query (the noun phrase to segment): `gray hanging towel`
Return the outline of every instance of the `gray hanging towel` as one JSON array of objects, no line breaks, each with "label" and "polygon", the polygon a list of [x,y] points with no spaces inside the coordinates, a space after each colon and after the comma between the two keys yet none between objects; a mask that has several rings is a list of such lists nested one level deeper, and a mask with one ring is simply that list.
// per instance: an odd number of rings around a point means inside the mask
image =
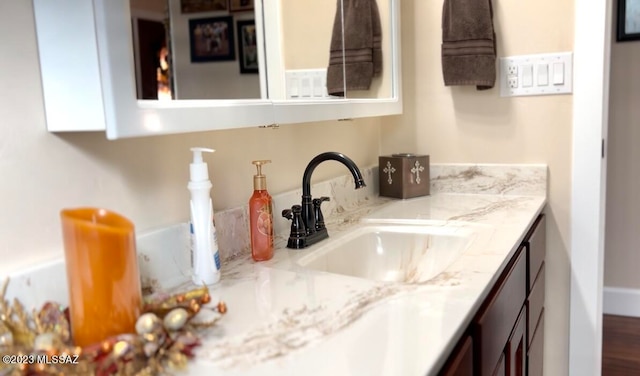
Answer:
[{"label": "gray hanging towel", "polygon": [[478,90],[490,89],[494,86],[496,78],[496,52],[495,35],[492,18],[493,16],[491,0],[444,0],[442,20],[442,66],[445,86],[464,85],[476,85]]},{"label": "gray hanging towel", "polygon": [[344,96],[345,87],[343,77],[343,72],[346,76],[346,90],[368,90],[373,77],[382,74],[382,52],[381,48],[382,32],[379,10],[376,0],[342,0],[344,7],[344,61],[345,65],[343,70],[342,15],[341,1],[337,0],[337,10],[334,21],[330,49],[330,56],[327,74],[327,89],[329,95]]}]

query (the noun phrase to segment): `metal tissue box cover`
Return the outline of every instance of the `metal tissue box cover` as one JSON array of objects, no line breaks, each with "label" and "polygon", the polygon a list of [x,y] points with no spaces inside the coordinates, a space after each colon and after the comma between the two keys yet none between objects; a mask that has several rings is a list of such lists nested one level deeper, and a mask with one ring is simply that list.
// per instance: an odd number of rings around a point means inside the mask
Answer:
[{"label": "metal tissue box cover", "polygon": [[399,198],[403,199],[429,195],[430,191],[429,155],[417,155],[406,153],[401,154],[393,154],[390,156],[379,156],[379,186],[380,196]]}]

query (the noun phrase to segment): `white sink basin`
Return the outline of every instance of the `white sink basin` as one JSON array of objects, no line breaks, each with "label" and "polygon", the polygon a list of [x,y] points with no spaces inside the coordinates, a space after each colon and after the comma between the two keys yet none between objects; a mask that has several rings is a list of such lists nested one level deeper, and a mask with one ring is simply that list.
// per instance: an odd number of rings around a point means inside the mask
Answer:
[{"label": "white sink basin", "polygon": [[353,230],[338,239],[330,239],[328,244],[323,246],[316,251],[300,259],[297,264],[310,269],[380,281],[407,283],[418,283],[427,281],[438,275],[454,262],[468,247],[474,236],[474,232],[468,228],[453,226],[377,225],[367,225]]}]

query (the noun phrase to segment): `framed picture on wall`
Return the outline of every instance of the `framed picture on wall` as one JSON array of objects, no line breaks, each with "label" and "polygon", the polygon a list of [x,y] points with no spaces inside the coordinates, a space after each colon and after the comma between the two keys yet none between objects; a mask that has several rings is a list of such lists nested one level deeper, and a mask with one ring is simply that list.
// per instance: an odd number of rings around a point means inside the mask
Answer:
[{"label": "framed picture on wall", "polygon": [[640,0],[618,0],[617,38],[617,41],[621,41],[640,40]]},{"label": "framed picture on wall", "polygon": [[217,11],[228,11],[228,0],[180,0],[181,8],[181,12],[184,13],[210,12]]},{"label": "framed picture on wall", "polygon": [[229,10],[233,12],[238,11],[250,11],[254,9],[254,0],[230,0],[230,5]]},{"label": "framed picture on wall", "polygon": [[239,55],[240,73],[244,74],[247,73],[258,73],[258,57],[255,22],[254,20],[242,20],[237,22],[237,31],[239,51]]},{"label": "framed picture on wall", "polygon": [[189,20],[189,31],[191,55],[191,62],[205,62],[216,61],[235,60],[235,49],[233,23],[233,19],[230,15],[223,17],[219,17],[196,19]]}]

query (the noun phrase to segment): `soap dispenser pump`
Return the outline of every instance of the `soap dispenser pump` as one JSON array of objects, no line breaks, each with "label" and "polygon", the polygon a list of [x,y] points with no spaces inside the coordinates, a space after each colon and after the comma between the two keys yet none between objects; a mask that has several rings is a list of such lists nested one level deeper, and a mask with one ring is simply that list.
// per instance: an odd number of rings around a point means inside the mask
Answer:
[{"label": "soap dispenser pump", "polygon": [[193,160],[190,166],[190,180],[188,184],[188,188],[191,194],[190,207],[191,263],[193,271],[193,282],[198,285],[212,285],[220,280],[220,262],[216,231],[213,220],[213,209],[210,194],[212,184],[209,178],[207,163],[203,161],[202,152],[208,152],[212,153],[216,150],[205,148],[195,147],[190,149],[193,153]]},{"label": "soap dispenser pump", "polygon": [[265,261],[273,258],[273,242],[274,238],[273,231],[273,222],[272,199],[267,190],[266,176],[262,174],[262,165],[272,162],[269,160],[256,160],[251,162],[257,167],[257,173],[253,178],[254,191],[249,201],[249,214],[251,237],[251,250],[253,261]]}]

